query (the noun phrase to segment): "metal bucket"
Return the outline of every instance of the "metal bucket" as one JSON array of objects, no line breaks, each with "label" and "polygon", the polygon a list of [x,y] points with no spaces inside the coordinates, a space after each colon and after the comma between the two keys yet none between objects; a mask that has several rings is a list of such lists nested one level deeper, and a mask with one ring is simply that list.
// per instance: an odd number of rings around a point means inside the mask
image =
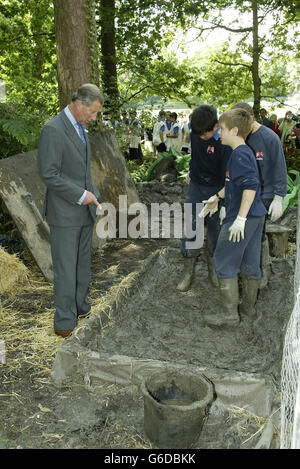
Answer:
[{"label": "metal bucket", "polygon": [[205,418],[206,418],[208,405],[213,401],[213,385],[204,375],[191,373],[182,371],[167,371],[163,370],[148,377],[142,383],[141,388],[144,398],[144,430],[146,435],[153,444],[159,448],[188,448],[196,442],[200,436]]}]

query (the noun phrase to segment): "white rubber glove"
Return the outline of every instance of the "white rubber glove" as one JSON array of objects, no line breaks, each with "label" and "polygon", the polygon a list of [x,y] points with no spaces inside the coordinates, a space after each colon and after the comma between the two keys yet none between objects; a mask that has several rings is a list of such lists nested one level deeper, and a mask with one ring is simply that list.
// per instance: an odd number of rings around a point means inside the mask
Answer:
[{"label": "white rubber glove", "polygon": [[226,210],[224,206],[223,205],[220,209],[219,216],[220,222],[220,224],[221,226],[226,216]]},{"label": "white rubber glove", "polygon": [[235,242],[239,242],[241,240],[239,239],[244,239],[244,233],[245,225],[247,218],[242,218],[244,217],[237,216],[237,217],[231,226],[230,225],[229,232],[230,232],[229,241]]},{"label": "white rubber glove", "polygon": [[[218,199],[217,195],[213,195],[207,200],[201,201],[205,204],[199,215],[200,218],[204,218],[209,214],[210,217],[215,213],[218,211]],[[208,204],[215,203],[213,202],[217,202],[215,206],[212,208],[208,207]]]},{"label": "white rubber glove", "polygon": [[270,216],[272,222],[274,222],[280,218],[282,216],[283,212],[282,201],[282,197],[278,195],[275,195],[271,204],[270,205],[268,213]]}]

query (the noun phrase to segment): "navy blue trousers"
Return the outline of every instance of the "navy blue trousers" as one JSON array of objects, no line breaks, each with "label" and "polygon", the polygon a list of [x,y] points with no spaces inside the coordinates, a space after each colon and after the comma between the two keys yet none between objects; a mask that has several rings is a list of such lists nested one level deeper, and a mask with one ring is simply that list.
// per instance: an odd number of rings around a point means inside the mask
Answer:
[{"label": "navy blue trousers", "polygon": [[[207,200],[213,195],[217,193],[220,187],[212,186],[206,186],[197,184],[192,181],[190,181],[186,197],[185,204],[192,204],[192,218],[191,222],[192,230],[195,231],[196,229],[196,217],[198,216],[196,203],[200,204],[203,200]],[[210,254],[212,256],[214,252],[217,242],[221,226],[220,227],[219,210],[211,217],[207,215],[204,222],[206,226],[207,230],[207,247]],[[195,237],[187,238],[182,239],[181,248],[181,252],[184,257],[193,257],[194,254],[192,249],[186,247],[187,241],[194,241]]]},{"label": "navy blue trousers", "polygon": [[237,276],[240,270],[241,275],[253,279],[261,279],[260,263],[261,243],[265,217],[248,217],[245,226],[244,238],[237,242],[228,241],[230,235],[229,228],[234,221],[227,222],[222,225],[217,244],[213,257],[214,265],[218,278],[233,278]]}]

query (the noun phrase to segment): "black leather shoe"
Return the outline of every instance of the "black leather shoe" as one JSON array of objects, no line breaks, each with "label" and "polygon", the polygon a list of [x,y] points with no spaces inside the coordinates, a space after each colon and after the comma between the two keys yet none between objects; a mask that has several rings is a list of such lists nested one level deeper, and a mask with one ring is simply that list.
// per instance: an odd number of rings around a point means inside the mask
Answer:
[{"label": "black leather shoe", "polygon": [[55,330],[55,334],[60,336],[64,338],[67,338],[71,336],[73,331],[74,330]]}]

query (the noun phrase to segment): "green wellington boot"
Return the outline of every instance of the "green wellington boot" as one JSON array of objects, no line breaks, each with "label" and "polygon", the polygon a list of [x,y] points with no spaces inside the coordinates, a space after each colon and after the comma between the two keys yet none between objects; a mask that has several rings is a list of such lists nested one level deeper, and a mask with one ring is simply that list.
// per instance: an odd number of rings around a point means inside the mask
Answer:
[{"label": "green wellington boot", "polygon": [[182,279],[177,286],[177,290],[181,291],[185,291],[189,290],[190,287],[193,279],[195,262],[196,262],[196,257],[185,257],[184,260],[184,266]]},{"label": "green wellington boot", "polygon": [[219,285],[220,296],[221,306],[221,311],[214,314],[211,314],[204,316],[204,319],[207,324],[217,326],[237,326],[240,321],[238,310],[239,297],[238,280],[236,276],[235,278],[225,279],[218,279]]},{"label": "green wellington boot", "polygon": [[213,262],[213,258],[210,254],[208,250],[206,250],[206,256],[208,271],[208,278],[212,286],[217,287],[219,287],[219,284],[217,276],[215,271]]},{"label": "green wellington boot", "polygon": [[243,277],[242,280],[242,301],[239,308],[240,313],[250,317],[255,317],[255,311],[254,306],[256,302],[258,293],[259,285],[259,280]]}]

